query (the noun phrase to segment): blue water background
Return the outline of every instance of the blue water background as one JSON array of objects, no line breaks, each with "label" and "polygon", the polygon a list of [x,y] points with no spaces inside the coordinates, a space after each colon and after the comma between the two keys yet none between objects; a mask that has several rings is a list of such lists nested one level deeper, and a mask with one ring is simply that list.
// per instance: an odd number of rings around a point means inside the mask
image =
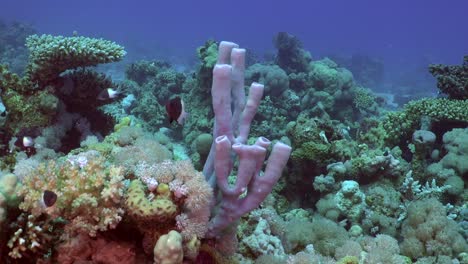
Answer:
[{"label": "blue water background", "polygon": [[274,52],[272,41],[274,34],[282,30],[297,36],[311,53],[314,60],[329,55],[349,56],[357,52],[381,59],[385,63],[386,75],[390,78],[397,78],[402,74],[414,71],[415,78],[423,76],[427,71],[426,67],[428,63],[460,64],[464,55],[468,53],[468,0],[395,0],[391,1],[375,0],[298,0],[294,1],[262,0],[222,1],[218,0],[184,1],[160,1],[156,0],[124,1],[83,0],[79,1],[38,0],[1,0],[0,18],[7,21],[16,20],[30,23],[41,33],[58,34],[70,36],[75,30],[81,35],[107,38],[124,45],[129,53],[127,60],[165,58],[179,64],[193,63],[195,59],[195,48],[203,44],[209,38],[234,41],[254,51],[260,56]]}]

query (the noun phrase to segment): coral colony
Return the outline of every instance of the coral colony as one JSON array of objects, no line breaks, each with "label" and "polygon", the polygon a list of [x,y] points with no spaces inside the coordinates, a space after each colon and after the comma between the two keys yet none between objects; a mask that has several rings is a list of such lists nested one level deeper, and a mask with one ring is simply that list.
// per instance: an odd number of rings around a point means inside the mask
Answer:
[{"label": "coral colony", "polygon": [[341,264],[468,263],[468,85],[468,55],[461,66],[430,65],[443,97],[414,100],[395,109],[395,104],[361,84],[376,84],[382,77],[382,64],[365,57],[356,58],[349,64],[355,75],[329,58],[313,60],[297,38],[283,31],[275,36],[276,56],[268,61],[255,60],[235,43],[208,41],[196,51],[201,62],[194,70],[181,72],[165,61],[138,61],[127,64],[124,79],[116,82],[91,66],[119,61],[127,54],[124,48],[114,42],[75,35],[71,37],[33,34],[25,29],[17,42],[25,41],[29,56],[23,76],[18,74],[18,59],[28,54],[22,49],[0,50],[1,125],[0,143],[0,263],[145,263],[168,264],[195,263],[337,263]]}]

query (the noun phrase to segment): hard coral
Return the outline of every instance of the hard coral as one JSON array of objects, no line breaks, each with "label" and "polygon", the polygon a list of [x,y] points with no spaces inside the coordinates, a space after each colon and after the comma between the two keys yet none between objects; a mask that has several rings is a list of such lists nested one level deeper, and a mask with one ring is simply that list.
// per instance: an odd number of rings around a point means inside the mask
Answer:
[{"label": "hard coral", "polygon": [[[115,228],[120,221],[124,212],[120,204],[123,194],[124,187],[123,180],[123,168],[107,164],[102,156],[97,151],[89,151],[76,155],[70,155],[55,161],[40,164],[38,168],[23,178],[23,185],[19,192],[25,198],[19,207],[24,211],[29,212],[36,217],[44,213],[52,217],[60,217],[70,222],[65,227],[68,232],[75,233],[73,231],[84,232],[94,237],[100,231]],[[58,199],[54,206],[46,208],[42,205],[42,196],[45,189],[57,193]]]},{"label": "hard coral", "polygon": [[0,95],[3,103],[8,113],[6,120],[5,128],[15,135],[21,128],[28,128],[48,125],[54,116],[58,106],[58,99],[51,92],[46,90],[40,91],[34,91],[34,87],[27,77],[22,77],[10,72],[6,66],[0,64],[0,83],[1,91]]},{"label": "hard coral", "polygon": [[156,196],[152,196],[151,200],[146,198],[145,191],[146,188],[140,180],[136,179],[131,182],[126,194],[126,199],[125,204],[129,214],[132,217],[141,224],[150,225],[153,223],[157,223],[160,225],[175,218],[178,209],[171,199],[170,193],[166,191],[162,191],[163,188],[159,185],[160,190]]},{"label": "hard coral", "polygon": [[381,124],[381,128],[386,132],[382,140],[388,144],[394,144],[400,142],[405,142],[410,139],[414,131],[418,129],[421,124],[421,118],[425,116],[429,118],[431,122],[453,122],[468,123],[468,99],[464,100],[453,100],[442,98],[435,99],[424,99],[408,103],[402,111],[393,112],[389,113]]},{"label": "hard coral", "polygon": [[107,63],[121,60],[126,53],[123,47],[113,42],[101,39],[96,39],[79,36],[80,37],[69,37],[46,35],[31,35],[26,40],[26,45],[30,52],[30,62],[27,69],[27,73],[31,78],[32,81],[42,84],[46,84],[55,79],[63,72],[68,69],[73,69],[79,67],[94,66],[101,63]]},{"label": "hard coral", "polygon": [[441,92],[447,94],[450,98],[455,99],[459,99],[463,100],[468,99],[468,55],[464,56],[463,64],[459,66],[457,65],[451,66],[439,64],[429,65],[429,71],[437,80],[437,85]]}]

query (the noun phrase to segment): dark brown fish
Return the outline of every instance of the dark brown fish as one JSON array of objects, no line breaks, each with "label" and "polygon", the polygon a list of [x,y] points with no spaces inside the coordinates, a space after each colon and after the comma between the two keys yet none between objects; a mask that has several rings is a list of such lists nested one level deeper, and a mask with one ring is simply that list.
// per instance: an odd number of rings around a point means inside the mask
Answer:
[{"label": "dark brown fish", "polygon": [[184,104],[183,100],[179,97],[177,96],[169,101],[166,105],[166,111],[168,115],[169,119],[170,124],[171,123],[175,121],[180,124],[183,124],[187,115],[184,108]]},{"label": "dark brown fish", "polygon": [[25,152],[26,153],[28,157],[30,157],[35,154],[36,154],[36,149],[34,146],[34,139],[28,136],[24,136],[20,138],[18,138],[15,142],[15,146],[19,147],[20,150]]},{"label": "dark brown fish", "polygon": [[56,203],[57,199],[57,194],[55,192],[47,190],[45,190],[43,194],[43,200],[44,204],[46,207],[50,207],[54,205]]}]

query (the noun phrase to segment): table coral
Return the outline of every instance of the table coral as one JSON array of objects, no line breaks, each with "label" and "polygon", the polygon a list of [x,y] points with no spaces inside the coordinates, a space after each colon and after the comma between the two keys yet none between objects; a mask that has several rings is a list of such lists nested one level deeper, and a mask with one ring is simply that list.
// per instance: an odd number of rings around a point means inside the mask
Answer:
[{"label": "table coral", "polygon": [[27,68],[28,75],[30,75],[32,81],[37,81],[41,83],[47,83],[56,78],[65,70],[79,67],[94,66],[101,63],[107,63],[121,60],[126,53],[123,47],[111,41],[100,39],[89,38],[80,36],[74,37],[69,37],[46,35],[31,35],[26,40],[26,45],[30,52],[30,62]]}]

